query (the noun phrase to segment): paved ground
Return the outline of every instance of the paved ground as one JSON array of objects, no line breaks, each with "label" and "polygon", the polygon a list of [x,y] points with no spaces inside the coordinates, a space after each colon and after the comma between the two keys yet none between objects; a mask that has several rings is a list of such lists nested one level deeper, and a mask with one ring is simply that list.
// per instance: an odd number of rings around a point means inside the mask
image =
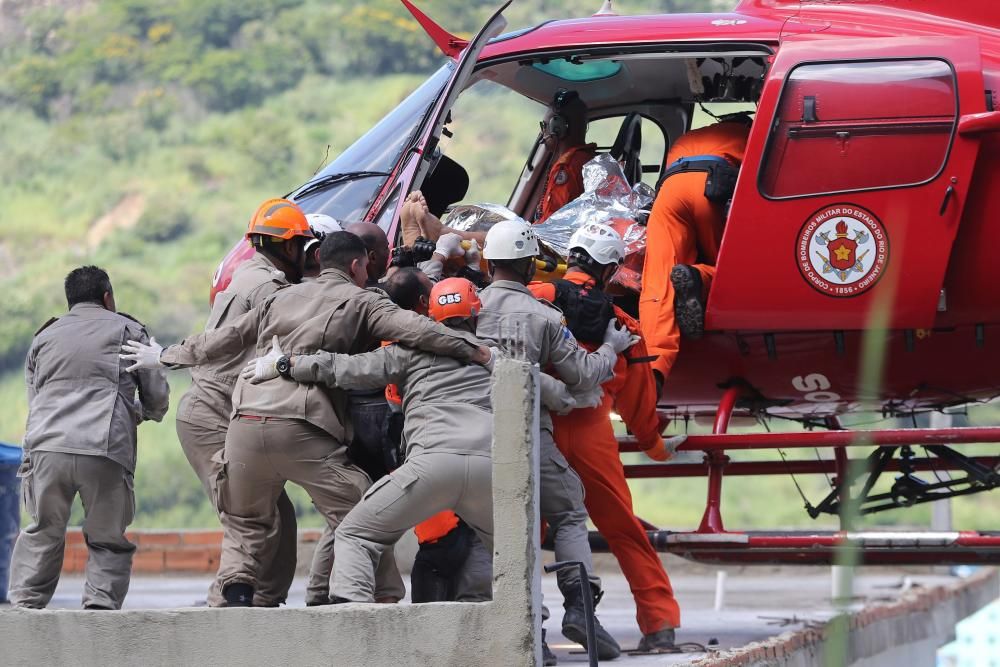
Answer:
[{"label": "paved ground", "polygon": [[[835,612],[830,600],[830,570],[825,568],[762,568],[730,573],[726,584],[724,611],[713,611],[716,577],[711,571],[676,573],[674,582],[684,611],[683,628],[678,631],[678,641],[705,644],[715,638],[721,648],[734,647],[803,627],[803,621],[825,621]],[[210,580],[203,577],[157,577],[141,576],[133,579],[125,608],[174,608],[194,605],[203,599]],[[607,592],[598,610],[598,617],[626,649],[635,648],[640,637],[634,618],[634,607],[624,579],[618,574],[603,575]],[[544,593],[554,615],[546,624],[550,646],[559,656],[560,664],[587,663],[586,654],[563,638],[559,632],[562,611],[554,577],[548,574],[544,580]],[[901,590],[904,578],[884,572],[880,574],[860,576],[857,588],[859,603],[895,598]],[[81,577],[64,577],[60,584],[50,608],[79,608],[83,584]],[[677,664],[692,656],[625,656],[618,662],[636,666]],[[912,575],[907,578],[916,585],[932,586],[953,580],[946,576]],[[298,577],[292,590],[289,605],[303,606],[305,578]],[[783,626],[781,618],[791,622]]]}]

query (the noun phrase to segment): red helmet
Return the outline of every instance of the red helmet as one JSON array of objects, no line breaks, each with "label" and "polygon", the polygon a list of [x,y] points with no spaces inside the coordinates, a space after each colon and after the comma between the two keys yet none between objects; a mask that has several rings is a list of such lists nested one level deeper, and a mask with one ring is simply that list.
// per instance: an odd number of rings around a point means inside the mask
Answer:
[{"label": "red helmet", "polygon": [[482,305],[475,286],[468,279],[454,277],[445,279],[439,282],[432,288],[430,296],[429,314],[435,320],[439,322],[453,318],[469,318],[478,315]]}]

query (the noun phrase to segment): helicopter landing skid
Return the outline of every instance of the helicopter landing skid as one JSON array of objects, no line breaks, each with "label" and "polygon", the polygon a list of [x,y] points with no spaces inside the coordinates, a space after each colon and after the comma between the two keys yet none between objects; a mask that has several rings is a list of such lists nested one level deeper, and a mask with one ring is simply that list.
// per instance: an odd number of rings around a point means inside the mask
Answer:
[{"label": "helicopter landing skid", "polygon": [[[853,517],[991,490],[1000,485],[1000,456],[968,456],[954,449],[957,444],[1000,443],[1000,427],[967,427],[895,429],[854,431],[843,429],[832,419],[827,431],[727,434],[730,419],[743,389],[736,384],[727,389],[719,404],[712,435],[690,435],[678,451],[704,451],[702,463],[641,464],[624,466],[628,478],[708,477],[708,489],[705,512],[696,532],[664,531],[642,521],[653,548],[660,552],[671,553],[700,562],[751,564],[834,564],[846,549],[856,550],[859,562],[870,565],[921,564],[1000,564],[1000,532],[958,531],[852,531]],[[833,475],[832,490],[817,506],[804,499],[807,512],[815,519],[822,514],[841,515],[841,531],[785,531],[729,532],[723,526],[721,504],[723,476],[818,474]],[[780,460],[733,461],[725,452],[730,451],[779,449]],[[782,449],[833,448],[834,458],[786,458]],[[873,492],[878,481],[888,470],[901,472],[888,491]],[[591,548],[597,553],[611,550],[600,533],[591,532]],[[618,438],[621,452],[639,451],[634,437]],[[848,452],[855,447],[875,447],[866,458],[850,458]],[[852,498],[851,485],[861,481],[861,490]],[[915,457],[913,447],[923,447],[927,456]]]}]

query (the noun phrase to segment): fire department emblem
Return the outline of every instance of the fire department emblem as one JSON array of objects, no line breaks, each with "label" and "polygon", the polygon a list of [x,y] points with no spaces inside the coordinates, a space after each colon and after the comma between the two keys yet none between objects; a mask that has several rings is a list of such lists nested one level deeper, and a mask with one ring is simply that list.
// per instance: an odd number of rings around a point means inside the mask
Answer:
[{"label": "fire department emblem", "polygon": [[881,222],[870,211],[850,204],[838,204],[824,208],[812,215],[802,228],[796,245],[797,261],[800,272],[812,287],[825,294],[837,297],[851,297],[859,295],[871,288],[881,278],[887,264],[889,247],[887,234]]}]

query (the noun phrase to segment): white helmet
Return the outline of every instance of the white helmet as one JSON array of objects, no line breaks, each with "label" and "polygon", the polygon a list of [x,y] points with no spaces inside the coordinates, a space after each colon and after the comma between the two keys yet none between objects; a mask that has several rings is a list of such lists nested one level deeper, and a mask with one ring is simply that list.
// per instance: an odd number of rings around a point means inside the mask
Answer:
[{"label": "white helmet", "polygon": [[522,219],[518,218],[514,220],[503,220],[495,224],[487,233],[483,253],[483,257],[488,260],[514,260],[524,258],[533,257],[539,254],[539,248],[537,238],[531,225]]},{"label": "white helmet", "polygon": [[568,250],[581,249],[596,262],[601,265],[614,264],[619,265],[624,262],[625,254],[625,245],[619,233],[608,225],[593,222],[586,224],[573,233],[568,244]]},{"label": "white helmet", "polygon": [[328,215],[319,213],[311,213],[306,215],[306,219],[311,229],[320,236],[324,236],[329,233],[343,231],[342,226],[332,217]]}]

